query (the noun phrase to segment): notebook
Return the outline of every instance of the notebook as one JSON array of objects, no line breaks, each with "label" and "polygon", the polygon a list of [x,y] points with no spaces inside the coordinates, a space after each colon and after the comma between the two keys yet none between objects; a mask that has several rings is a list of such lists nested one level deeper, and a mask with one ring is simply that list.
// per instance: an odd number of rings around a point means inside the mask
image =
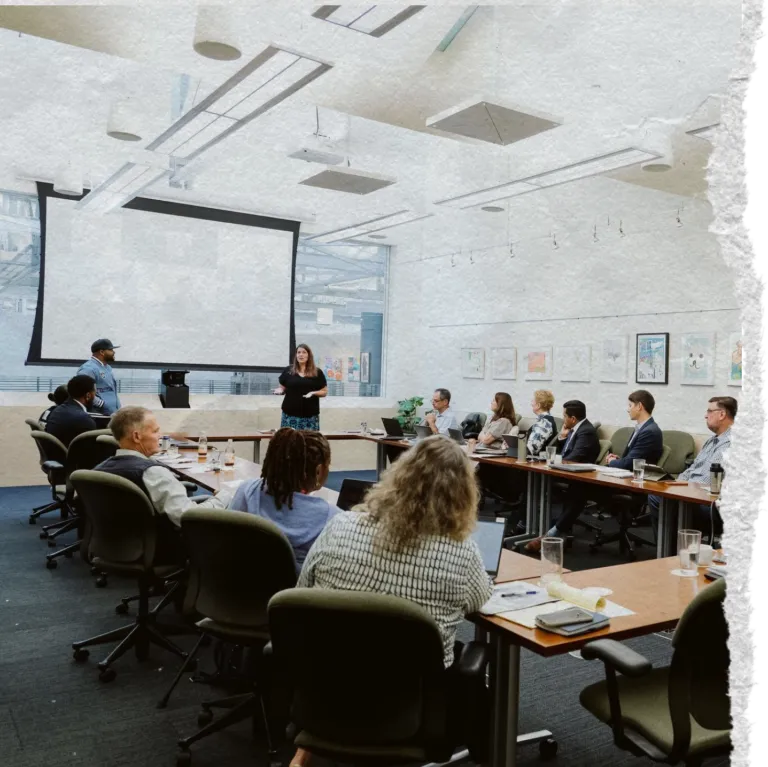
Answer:
[{"label": "notebook", "polygon": [[477,544],[487,573],[494,577],[498,572],[505,530],[505,522],[487,521],[478,521],[472,537]]}]

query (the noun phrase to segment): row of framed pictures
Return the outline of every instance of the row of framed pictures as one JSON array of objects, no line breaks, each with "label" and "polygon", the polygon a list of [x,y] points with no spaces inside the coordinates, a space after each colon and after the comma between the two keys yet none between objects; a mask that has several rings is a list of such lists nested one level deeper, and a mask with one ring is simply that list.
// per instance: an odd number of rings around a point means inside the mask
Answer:
[{"label": "row of framed pictures", "polygon": [[[553,364],[553,346],[526,347],[521,350],[520,360],[522,377],[526,380],[552,380],[555,376],[562,381],[588,382],[592,380],[592,345],[573,345],[555,347]],[[688,385],[714,385],[716,364],[716,334],[711,332],[681,334],[681,383]],[[669,333],[642,333],[636,335],[635,364],[635,382],[642,384],[667,384],[669,380]],[[627,335],[603,340],[598,349],[598,381],[626,383],[628,378],[629,344]],[[491,378],[512,381],[518,377],[518,356],[516,347],[491,347],[490,352]],[[742,386],[742,342],[740,332],[727,333],[728,385]],[[463,378],[485,378],[486,369],[485,348],[462,348],[461,353]]]}]

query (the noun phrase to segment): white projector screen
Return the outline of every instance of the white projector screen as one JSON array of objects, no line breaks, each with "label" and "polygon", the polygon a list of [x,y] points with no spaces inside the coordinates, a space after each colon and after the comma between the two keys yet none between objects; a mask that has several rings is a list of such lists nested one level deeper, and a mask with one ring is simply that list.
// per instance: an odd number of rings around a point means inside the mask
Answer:
[{"label": "white projector screen", "polygon": [[[30,363],[81,361],[89,357],[91,341],[104,336],[120,347],[116,361],[143,367],[182,366],[192,368],[258,369],[282,368],[288,363],[293,339],[293,276],[298,223],[139,199],[130,203],[168,210],[186,210],[182,216],[126,207],[102,216],[75,209],[75,200],[46,196],[43,262],[36,331],[30,351]],[[263,222],[256,226],[198,217],[196,213]]]}]

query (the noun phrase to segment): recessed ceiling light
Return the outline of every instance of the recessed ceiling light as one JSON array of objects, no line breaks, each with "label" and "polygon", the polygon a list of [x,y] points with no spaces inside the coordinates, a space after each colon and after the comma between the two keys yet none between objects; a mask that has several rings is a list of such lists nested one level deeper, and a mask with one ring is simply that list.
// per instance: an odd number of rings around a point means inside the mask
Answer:
[{"label": "recessed ceiling light", "polygon": [[492,205],[482,206],[481,210],[488,212],[492,212],[494,213],[498,212],[502,212],[506,209],[504,207]]},{"label": "recessed ceiling light", "polygon": [[373,234],[369,235],[370,240],[371,239],[377,239],[381,240],[382,239],[386,239],[385,235],[376,234]]}]

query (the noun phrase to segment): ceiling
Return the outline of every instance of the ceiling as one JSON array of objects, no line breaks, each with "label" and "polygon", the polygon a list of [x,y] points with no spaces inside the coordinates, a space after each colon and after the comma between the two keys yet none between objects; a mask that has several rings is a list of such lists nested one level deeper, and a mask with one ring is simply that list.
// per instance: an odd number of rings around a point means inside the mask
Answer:
[{"label": "ceiling", "polygon": [[[271,42],[334,64],[332,70],[205,153],[194,167],[190,189],[173,189],[161,181],[143,195],[301,219],[307,232],[325,232],[407,209],[435,214],[433,218],[387,231],[387,242],[399,242],[417,227],[461,233],[461,226],[478,226],[478,213],[435,208],[434,201],[528,176],[636,144],[652,121],[662,121],[674,132],[675,164],[670,172],[651,174],[634,167],[609,174],[612,179],[679,196],[705,198],[709,143],[684,132],[717,121],[717,97],[725,92],[740,33],[741,7],[738,0],[632,1],[545,0],[479,7],[443,53],[435,50],[467,6],[429,6],[379,39],[312,17],[313,6],[266,3],[226,7],[244,54],[238,62],[219,62],[201,58],[192,49],[196,12],[195,5],[0,6],[0,136],[0,177],[52,179],[61,162],[74,160],[94,185],[111,175],[122,163],[142,156],[142,147],[172,123],[181,83],[188,84],[185,110],[198,102]],[[485,100],[504,107],[553,116],[560,126],[504,147],[425,127],[429,118],[470,100]],[[326,167],[286,157],[309,145],[344,154],[347,168],[398,179],[396,183],[369,195],[352,195],[300,184]],[[111,101],[127,97],[140,106],[146,138],[138,147],[106,137],[105,126]]]}]

